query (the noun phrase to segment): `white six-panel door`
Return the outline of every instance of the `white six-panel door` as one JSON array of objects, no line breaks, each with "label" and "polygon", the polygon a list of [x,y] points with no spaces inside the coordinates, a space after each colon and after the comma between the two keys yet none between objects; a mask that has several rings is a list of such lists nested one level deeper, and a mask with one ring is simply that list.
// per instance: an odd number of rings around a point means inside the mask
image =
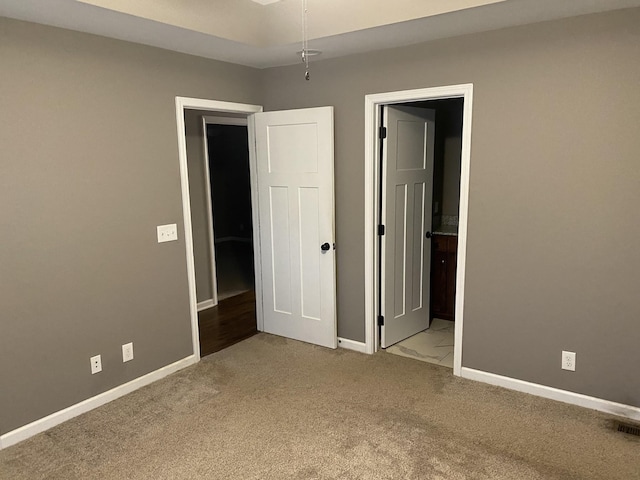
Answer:
[{"label": "white six-panel door", "polygon": [[381,345],[384,349],[429,327],[430,275],[431,242],[425,235],[431,231],[431,218],[435,129],[435,111],[411,107],[387,106],[384,112],[384,121],[387,131],[387,137],[383,143],[383,163],[384,167],[383,190],[385,234],[382,245],[382,313],[384,317],[384,324],[381,329]]},{"label": "white six-panel door", "polygon": [[332,348],[337,348],[335,256],[334,241],[333,107],[259,113],[255,114],[255,127],[260,229],[260,242],[262,269],[264,331],[270,333]]}]

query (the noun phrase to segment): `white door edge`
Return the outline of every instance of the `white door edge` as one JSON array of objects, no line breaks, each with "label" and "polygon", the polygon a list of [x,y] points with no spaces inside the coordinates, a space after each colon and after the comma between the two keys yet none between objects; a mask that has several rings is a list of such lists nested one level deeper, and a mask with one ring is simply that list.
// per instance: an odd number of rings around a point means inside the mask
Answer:
[{"label": "white door edge", "polygon": [[[262,282],[262,254],[260,246],[260,234],[258,180],[258,172],[255,135],[255,119],[252,113],[247,118],[248,126],[250,174],[250,185],[252,212],[253,245],[254,251],[254,269],[256,301],[256,309],[257,331],[264,331],[263,287]],[[259,111],[262,112],[262,106]]]},{"label": "white door edge", "polygon": [[463,118],[461,164],[459,222],[458,231],[458,255],[456,277],[454,364],[454,375],[460,376],[462,365],[462,350],[464,311],[464,298],[469,192],[470,153],[472,122],[473,83],[456,85],[365,95],[365,323],[365,344],[367,353],[372,354],[377,351],[380,342],[377,325],[378,294],[379,290],[377,226],[379,222],[378,213],[380,170],[378,128],[380,124],[380,109],[382,105],[406,103],[418,101],[452,98],[463,98]]},{"label": "white door edge", "polygon": [[[251,193],[253,216],[253,226],[254,246],[259,246],[259,231],[256,214],[258,208],[255,177],[256,173],[256,166],[254,132],[250,115],[263,111],[263,106],[185,97],[175,97],[178,147],[182,202],[186,259],[193,351],[196,361],[200,360],[199,334],[196,289],[195,268],[189,187],[184,115],[185,109],[193,109],[209,111],[218,116],[225,113],[242,114],[248,119],[249,151],[251,186]],[[256,313],[258,330],[262,330],[262,310],[261,306],[262,292],[262,286],[259,280],[261,271],[261,261],[259,248],[254,247],[254,266],[256,273]]]}]

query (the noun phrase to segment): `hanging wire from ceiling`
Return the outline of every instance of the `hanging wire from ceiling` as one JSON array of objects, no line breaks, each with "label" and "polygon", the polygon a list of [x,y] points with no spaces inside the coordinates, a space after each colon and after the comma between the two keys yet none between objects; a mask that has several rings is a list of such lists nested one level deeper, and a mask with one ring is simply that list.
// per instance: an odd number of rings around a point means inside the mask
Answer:
[{"label": "hanging wire from ceiling", "polygon": [[301,57],[302,61],[305,65],[305,79],[310,81],[309,64],[308,36],[308,5],[307,0],[302,0],[302,46]]}]

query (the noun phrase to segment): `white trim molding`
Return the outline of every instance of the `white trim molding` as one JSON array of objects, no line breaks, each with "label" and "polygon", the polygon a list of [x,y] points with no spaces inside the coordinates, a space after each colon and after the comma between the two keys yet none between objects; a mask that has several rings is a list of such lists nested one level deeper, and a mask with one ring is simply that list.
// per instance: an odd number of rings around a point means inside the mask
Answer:
[{"label": "white trim molding", "polygon": [[462,367],[460,375],[464,378],[481,382],[553,400],[595,410],[606,413],[631,419],[638,421],[640,420],[640,408],[610,401],[556,388],[503,376],[466,367]]},{"label": "white trim molding", "polygon": [[197,311],[199,312],[213,307],[217,305],[217,303],[212,299],[208,299],[197,303]]},{"label": "white trim molding", "polygon": [[228,125],[241,126],[247,126],[248,122],[246,117],[235,117],[213,116],[203,116],[204,123],[207,124]]},{"label": "white trim molding", "polygon": [[358,342],[353,340],[338,337],[338,347],[362,353],[367,353],[366,348],[366,344],[362,342]]},{"label": "white trim molding", "polygon": [[154,371],[121,385],[40,419],[0,436],[0,449],[9,447],[73,418],[103,405],[150,384],[182,369],[194,364],[198,361],[194,354],[183,359]]},{"label": "white trim molding", "polygon": [[[255,149],[251,140],[254,134],[252,124],[249,118],[252,114],[264,111],[262,106],[184,97],[175,97],[178,147],[185,241],[189,296],[193,351],[197,362],[200,358],[198,315],[196,289],[194,252],[188,174],[184,113],[185,109],[192,109],[209,111],[216,115],[228,113],[242,115],[247,118],[248,126],[250,161],[250,172],[252,185],[252,209],[254,217],[254,245],[259,245],[259,230],[257,222],[257,195],[253,190],[257,186],[255,178]],[[256,299],[262,299],[261,283],[258,279],[260,274],[261,264],[258,251],[255,256],[256,286]],[[258,330],[262,325],[262,317],[261,300],[258,300],[256,308]]]},{"label": "white trim molding", "polygon": [[365,243],[364,247],[365,257],[365,336],[366,352],[371,354],[377,351],[379,343],[377,323],[377,306],[379,289],[377,227],[379,222],[378,215],[380,171],[378,128],[380,124],[380,110],[383,105],[399,104],[419,101],[455,98],[463,98],[463,114],[459,216],[455,315],[454,374],[460,376],[461,372],[464,299],[469,191],[470,154],[472,122],[473,84],[456,85],[365,95]]},{"label": "white trim molding", "polygon": [[[202,122],[203,160],[204,174],[204,180],[206,200],[207,227],[210,261],[211,297],[213,306],[218,305],[218,294],[217,275],[216,262],[215,239],[215,233],[213,217],[213,209],[210,164],[207,128],[207,117],[203,115]],[[200,304],[198,304],[198,311],[201,311]]]}]

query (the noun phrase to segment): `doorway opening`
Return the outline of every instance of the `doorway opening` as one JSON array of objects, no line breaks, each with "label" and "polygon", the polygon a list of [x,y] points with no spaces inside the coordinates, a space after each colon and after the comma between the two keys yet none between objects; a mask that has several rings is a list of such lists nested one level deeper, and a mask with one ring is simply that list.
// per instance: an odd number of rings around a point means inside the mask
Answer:
[{"label": "doorway opening", "polygon": [[[213,213],[216,193],[210,180],[215,173],[210,167],[208,151],[210,146],[219,153],[230,145],[221,146],[222,142],[209,142],[207,119],[214,118],[227,143],[239,143],[232,148],[248,150],[240,161],[244,162],[244,182],[242,202],[249,205],[248,215],[242,215],[243,235],[230,235],[221,243],[234,242],[259,246],[257,223],[257,175],[254,146],[252,124],[246,120],[254,113],[262,112],[262,106],[249,105],[181,97],[176,97],[176,109],[183,204],[183,211],[193,348],[196,359],[242,340],[248,335],[245,327],[249,325],[252,335],[257,330],[262,330],[262,314],[261,303],[255,300],[262,297],[260,277],[261,267],[260,249],[256,249],[253,255],[242,255],[241,260],[244,269],[240,281],[224,279],[225,273],[217,274],[215,221]],[[244,290],[251,282],[251,273],[245,274],[248,270],[255,272],[255,289]],[[242,130],[230,134],[228,127],[239,126]],[[221,200],[221,211],[226,209],[229,198]],[[223,284],[222,301],[219,297],[221,281]],[[224,255],[221,251],[218,256],[220,261]],[[212,162],[213,169],[219,168]],[[239,275],[231,269],[232,275]],[[230,287],[224,286],[225,281]]]},{"label": "doorway opening", "polygon": [[[471,127],[472,84],[371,95],[366,96],[365,105],[366,140],[365,187],[365,326],[366,348],[369,353],[388,347],[429,327],[440,330],[438,343],[447,344],[444,336],[452,331],[455,345],[451,356],[454,375],[461,375],[463,317]],[[444,162],[447,154],[461,160]],[[433,278],[435,292],[428,285]],[[441,124],[436,136],[438,116]],[[454,133],[456,123],[459,132]]]},{"label": "doorway opening", "polygon": [[[186,113],[246,119],[247,124],[251,202],[251,230],[254,249],[255,295],[250,304],[256,330],[332,348],[337,348],[337,324],[335,302],[335,250],[333,163],[333,107],[319,107],[295,110],[265,112],[258,106],[180,97],[176,97],[176,112],[190,313],[195,362],[206,352],[201,338],[202,324],[198,317],[198,302],[208,300],[214,304],[212,287],[199,289],[209,294],[210,298],[198,299],[196,263],[211,267],[212,262],[196,262],[196,241],[203,242],[211,257],[215,257],[215,240],[196,233],[196,188],[206,182],[192,178],[187,149]],[[233,314],[226,317],[219,327],[243,314],[244,307],[236,305]],[[203,169],[204,162],[202,154],[194,170]],[[209,274],[198,277],[213,283],[210,267]],[[205,214],[203,224],[213,223],[212,216]],[[201,205],[206,203],[207,195],[201,194]],[[204,138],[199,139],[200,149],[205,145]],[[228,300],[243,297],[237,294]]]},{"label": "doorway opening", "polygon": [[[209,264],[196,266],[196,287],[198,298],[198,320],[201,356],[214,353],[257,333],[254,259],[249,151],[249,137],[246,118],[203,116],[201,132],[204,153],[199,163],[205,167],[196,171],[203,175],[206,197],[207,228],[204,234],[208,239]],[[198,281],[201,275],[211,278],[211,305],[201,303],[199,287],[205,282]],[[194,237],[194,246],[205,242],[199,242]],[[192,209],[192,215],[196,216],[196,209]]]},{"label": "doorway opening", "polygon": [[[380,217],[388,233],[379,237],[378,249],[386,261],[380,263],[378,275],[382,280],[378,294],[381,302],[385,300],[384,316],[394,315],[388,323],[399,322],[401,326],[393,326],[391,334],[382,337],[381,345],[387,352],[447,367],[453,369],[455,310],[455,286],[459,209],[463,98],[449,98],[382,106],[382,120],[387,126],[386,138],[382,139],[381,166]],[[396,218],[402,206],[393,197],[399,185],[412,187],[406,189],[409,218]],[[404,295],[398,295],[399,287],[394,280],[394,267],[400,267],[409,274],[402,277]],[[398,221],[406,232],[405,239],[394,238]],[[412,134],[409,125],[427,125]],[[406,312],[399,314],[397,302],[408,307]],[[411,166],[411,157],[424,161],[419,165]],[[401,167],[402,181],[393,166]],[[411,205],[422,207],[418,212]],[[416,224],[422,225],[415,232]],[[412,140],[417,142],[412,149]],[[402,258],[391,258],[393,254]]]},{"label": "doorway opening", "polygon": [[224,300],[254,290],[255,277],[253,264],[254,258],[248,134],[246,118],[238,118],[203,116],[205,179],[204,180],[207,192],[207,216],[211,227],[208,232],[210,247],[212,286],[212,297],[215,305]]}]

